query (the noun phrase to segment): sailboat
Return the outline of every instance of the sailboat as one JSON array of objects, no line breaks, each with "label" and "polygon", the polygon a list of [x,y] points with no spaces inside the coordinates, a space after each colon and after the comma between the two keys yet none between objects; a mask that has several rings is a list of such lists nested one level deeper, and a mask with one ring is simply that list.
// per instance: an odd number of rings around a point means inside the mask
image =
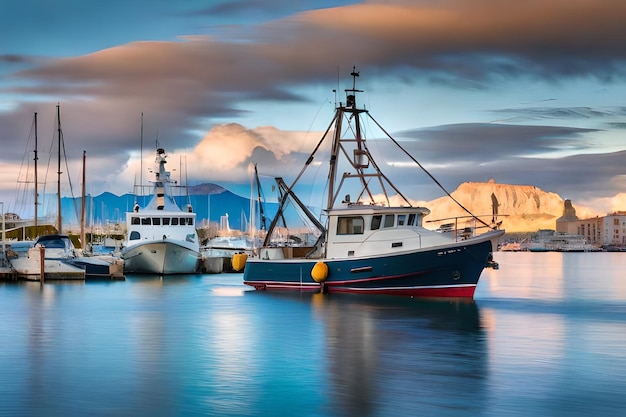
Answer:
[{"label": "sailboat", "polygon": [[[381,170],[369,150],[362,126],[365,121],[371,121],[408,157],[434,179],[365,109],[358,106],[356,83],[359,73],[352,69],[352,88],[346,89],[346,102],[337,104],[333,120],[290,187],[279,177],[277,183],[281,191],[278,210],[268,229],[265,240],[256,257],[249,257],[246,261],[242,282],[259,290],[284,290],[398,295],[418,297],[455,297],[472,298],[482,271],[492,259],[492,254],[505,231],[476,218],[488,231],[478,235],[478,229],[447,232],[432,230],[423,227],[423,218],[431,213],[428,208],[413,206],[409,201]],[[325,222],[320,221],[294,192],[294,187],[314,158],[326,138],[331,138],[327,196],[324,210]],[[291,246],[276,244],[272,239],[279,220],[284,220],[284,209],[291,204],[297,206],[317,228],[317,240],[310,246],[304,242]],[[394,191],[403,202],[399,205],[391,205],[387,189]],[[375,185],[384,196],[382,204],[376,197]],[[350,193],[340,198],[346,190],[356,192],[354,201]]]},{"label": "sailboat", "polygon": [[[57,167],[57,234],[39,236],[36,240],[34,246],[41,246],[45,248],[45,261],[59,261],[76,268],[84,270],[84,279],[124,279],[121,264],[115,259],[105,259],[95,256],[85,256],[77,251],[69,235],[62,233],[61,188],[61,150],[65,148],[63,141],[63,135],[61,127],[60,105],[57,105],[57,126],[58,144]],[[84,206],[85,196],[85,168],[86,151],[83,151],[82,194],[81,229],[80,242],[83,249],[86,243],[84,230],[85,218]]]},{"label": "sailboat", "polygon": [[198,269],[198,264],[200,259],[198,235],[195,228],[196,216],[189,204],[186,212],[179,208],[171,192],[171,185],[170,172],[165,169],[167,155],[162,147],[156,150],[156,166],[152,198],[146,207],[142,208],[136,203],[132,212],[126,212],[127,238],[121,252],[125,273],[146,274],[180,274],[195,273]]},{"label": "sailboat", "polygon": [[[17,274],[21,278],[37,280],[41,278],[41,272],[42,266],[46,279],[123,279],[121,272],[121,265],[115,260],[106,260],[96,257],[88,257],[80,255],[76,250],[69,236],[62,233],[61,198],[60,192],[61,176],[61,149],[64,149],[60,117],[60,105],[57,105],[58,160],[57,201],[58,208],[57,217],[57,229],[58,233],[38,236],[35,241],[29,243],[25,254],[12,259],[11,263]],[[34,116],[35,142],[34,193],[35,198],[34,219],[35,233],[38,233],[38,186],[37,163],[38,159],[37,152],[37,112]],[[84,151],[83,156],[83,188],[85,183]],[[81,239],[84,245],[84,234],[81,232]],[[42,254],[44,258],[41,263]]]}]

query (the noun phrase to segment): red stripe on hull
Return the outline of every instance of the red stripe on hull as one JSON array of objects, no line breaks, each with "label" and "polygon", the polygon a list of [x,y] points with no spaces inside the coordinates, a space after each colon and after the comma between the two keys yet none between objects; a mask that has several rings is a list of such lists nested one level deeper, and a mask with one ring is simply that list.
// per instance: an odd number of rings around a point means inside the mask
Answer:
[{"label": "red stripe on hull", "polygon": [[283,290],[300,291],[304,291],[319,292],[321,288],[319,284],[312,284],[280,282],[260,282],[244,281],[244,284],[254,287],[257,290],[263,291],[264,290]]},{"label": "red stripe on hull", "polygon": [[389,288],[367,289],[344,287],[338,287],[328,286],[328,293],[347,293],[364,294],[385,295],[408,296],[412,297],[447,298],[473,298],[476,286],[441,287],[407,288]]},{"label": "red stripe on hull", "polygon": [[[330,284],[325,285],[325,292],[332,293],[345,293],[400,296],[413,297],[444,298],[473,298],[476,286],[472,285],[447,286],[435,287],[414,287],[394,288],[390,287],[384,288],[356,288]],[[317,292],[322,291],[322,286],[317,284],[312,285],[296,283],[256,282],[244,281],[244,284],[254,287],[257,290],[273,290],[294,291]]]}]

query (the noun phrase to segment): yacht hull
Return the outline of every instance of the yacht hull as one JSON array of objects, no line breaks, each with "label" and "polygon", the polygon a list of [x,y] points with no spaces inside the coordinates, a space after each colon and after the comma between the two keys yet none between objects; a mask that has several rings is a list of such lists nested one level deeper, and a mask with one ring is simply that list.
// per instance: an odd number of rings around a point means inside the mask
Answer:
[{"label": "yacht hull", "polygon": [[178,242],[166,240],[158,241],[143,241],[125,249],[122,252],[122,257],[124,261],[124,273],[147,274],[158,274],[162,275],[171,274],[183,274],[196,273],[198,268],[199,256],[199,252],[194,249],[192,245],[185,245],[184,242]]}]

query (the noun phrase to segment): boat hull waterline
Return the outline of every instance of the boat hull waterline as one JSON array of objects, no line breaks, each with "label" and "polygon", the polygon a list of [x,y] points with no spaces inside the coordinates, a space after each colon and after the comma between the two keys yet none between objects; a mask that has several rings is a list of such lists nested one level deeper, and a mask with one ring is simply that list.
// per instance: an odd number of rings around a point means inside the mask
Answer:
[{"label": "boat hull waterline", "polygon": [[405,253],[385,254],[377,257],[321,260],[328,266],[328,276],[321,285],[311,277],[311,271],[319,259],[304,260],[300,259],[271,261],[254,259],[248,259],[244,272],[244,283],[258,290],[282,290],[338,292],[366,294],[378,294],[423,297],[473,297],[476,286],[493,250],[492,240],[500,237],[505,231],[494,231],[468,241],[460,242],[456,245],[444,246]]},{"label": "boat hull waterline", "polygon": [[143,242],[130,247],[126,248],[123,255],[124,263],[124,269],[126,273],[165,274],[191,274],[197,272],[199,257],[199,253],[192,247],[187,247],[183,246],[178,242],[164,240],[155,242]]}]

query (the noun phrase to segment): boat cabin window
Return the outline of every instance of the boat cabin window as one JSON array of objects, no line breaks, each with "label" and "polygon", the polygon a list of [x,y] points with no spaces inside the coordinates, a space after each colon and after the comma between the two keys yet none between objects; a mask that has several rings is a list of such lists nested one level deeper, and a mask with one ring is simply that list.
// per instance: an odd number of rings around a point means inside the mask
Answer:
[{"label": "boat cabin window", "polygon": [[158,218],[152,218],[152,225],[160,225],[161,223],[161,219],[157,217]]},{"label": "boat cabin window", "polygon": [[65,244],[63,240],[59,239],[51,239],[47,240],[44,240],[39,243],[46,248],[50,248],[63,249],[65,248]]},{"label": "boat cabin window", "polygon": [[407,225],[411,226],[415,225],[416,214],[412,213],[413,214],[409,214],[408,221]]},{"label": "boat cabin window", "polygon": [[141,218],[141,224],[144,225],[150,225],[150,218]]},{"label": "boat cabin window", "polygon": [[362,217],[338,217],[337,233],[338,235],[359,234],[364,234],[364,221]]},{"label": "boat cabin window", "polygon": [[405,214],[401,214],[399,215],[398,216],[398,226],[402,226],[405,225],[406,216]]},{"label": "boat cabin window", "polygon": [[387,214],[389,215],[385,215],[384,223],[384,227],[386,228],[393,227],[395,222],[395,215],[391,214]]},{"label": "boat cabin window", "polygon": [[171,221],[171,225],[177,226],[178,224],[178,218],[172,218]]},{"label": "boat cabin window", "polygon": [[136,231],[132,231],[129,236],[129,240],[139,240],[140,238],[140,233]]},{"label": "boat cabin window", "polygon": [[382,215],[375,215],[372,217],[371,226],[371,230],[377,230],[380,228],[382,217]]},{"label": "boat cabin window", "polygon": [[162,219],[163,226],[164,225],[166,226],[170,224],[170,218],[166,218],[168,217]]},{"label": "boat cabin window", "polygon": [[189,218],[181,218],[180,220],[180,224],[183,225],[193,225],[193,220],[190,216]]},{"label": "boat cabin window", "polygon": [[139,217],[132,217],[131,220],[131,224],[135,225],[139,225],[140,223],[140,221]]}]

